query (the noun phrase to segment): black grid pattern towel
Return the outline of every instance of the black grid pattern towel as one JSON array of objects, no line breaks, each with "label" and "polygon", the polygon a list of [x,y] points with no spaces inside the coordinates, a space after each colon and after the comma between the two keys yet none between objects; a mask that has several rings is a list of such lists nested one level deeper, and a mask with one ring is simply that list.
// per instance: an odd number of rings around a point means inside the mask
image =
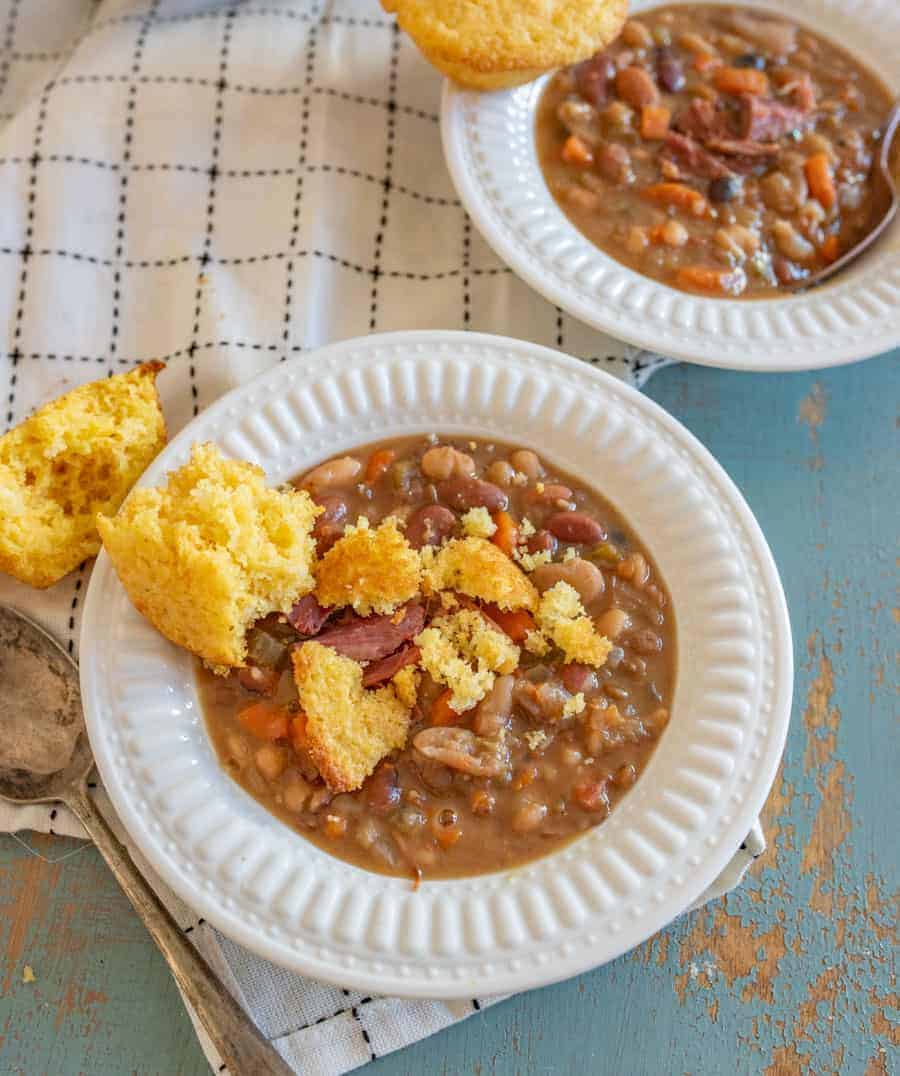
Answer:
[{"label": "black grid pattern towel", "polygon": [[[573,321],[520,283],[475,234],[452,189],[441,155],[438,119],[440,80],[372,0],[260,0],[234,4],[206,0],[0,0],[0,319],[7,327],[0,372],[0,431],[22,420],[33,408],[80,383],[155,357],[168,363],[159,383],[172,433],[226,390],[265,367],[324,343],[373,331],[420,327],[467,328],[515,335],[559,347],[639,383],[664,360],[640,354]],[[304,1074],[339,1074],[476,1011],[483,1002],[408,1002],[359,996],[282,972],[223,938],[167,894],[178,917],[284,1055]],[[75,652],[86,568],[39,595],[8,580],[0,581],[0,598],[36,616]],[[77,833],[64,812],[0,810],[0,828]],[[750,859],[744,853],[716,891],[735,885]]]}]

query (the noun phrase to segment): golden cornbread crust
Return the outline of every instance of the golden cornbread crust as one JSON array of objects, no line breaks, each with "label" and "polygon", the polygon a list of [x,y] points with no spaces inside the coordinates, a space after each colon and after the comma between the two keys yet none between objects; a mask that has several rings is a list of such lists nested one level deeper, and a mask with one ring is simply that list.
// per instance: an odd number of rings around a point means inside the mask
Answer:
[{"label": "golden cornbread crust", "polygon": [[351,606],[358,614],[365,616],[372,613],[389,614],[418,593],[421,579],[421,561],[400,530],[396,518],[388,517],[374,530],[363,516],[357,524],[346,527],[343,535],[319,561],[316,571],[316,597],[321,605],[338,607]]},{"label": "golden cornbread crust", "polygon": [[[384,756],[406,744],[411,710],[390,685],[373,690],[362,687],[362,668],[358,663],[315,641],[307,641],[292,651],[294,677],[301,706],[306,716],[305,747],[327,785],[333,792],[348,792],[359,788]],[[408,681],[400,690],[405,693],[409,686]]]},{"label": "golden cornbread crust", "polygon": [[524,609],[532,611],[536,608],[538,600],[537,590],[527,577],[506,554],[491,542],[477,536],[450,540],[435,554],[427,546],[422,552],[426,567],[424,583],[427,594],[445,590],[454,590],[473,598],[494,604],[505,610]]},{"label": "golden cornbread crust", "polygon": [[150,361],[129,372],[80,386],[41,408],[27,420],[0,437],[0,570],[33,587],[48,587],[100,550],[100,539],[95,522],[97,513],[115,513],[136,480],[165,445],[166,429],[155,381],[164,364]]},{"label": "golden cornbread crust", "polygon": [[170,474],[163,487],[134,490],[115,517],[99,516],[97,525],[105,547],[134,606],[167,638],[201,657],[212,666],[242,666],[246,656],[245,630],[255,621],[273,612],[289,609],[296,599],[312,590],[315,547],[311,532],[316,517],[321,511],[304,490],[267,488],[263,471],[252,463],[227,461],[213,444],[194,444],[190,462]]},{"label": "golden cornbread crust", "polygon": [[532,80],[549,70],[587,59],[610,43],[620,32],[627,14],[627,0],[434,0],[380,0],[385,11],[396,14],[399,25],[410,35],[427,59],[444,74],[463,85],[480,90],[506,89]]}]

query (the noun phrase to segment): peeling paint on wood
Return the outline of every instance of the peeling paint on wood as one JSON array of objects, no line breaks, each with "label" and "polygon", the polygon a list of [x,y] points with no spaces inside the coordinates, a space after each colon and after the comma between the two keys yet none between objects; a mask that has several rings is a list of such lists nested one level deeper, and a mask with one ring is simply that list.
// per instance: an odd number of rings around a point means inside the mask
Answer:
[{"label": "peeling paint on wood", "polygon": [[[857,1076],[895,1076],[900,1038],[895,960],[898,893],[897,791],[900,771],[896,725],[898,610],[896,542],[900,520],[896,489],[898,355],[812,376],[744,376],[677,366],[656,376],[649,393],[697,432],[743,489],[769,538],[784,581],[794,628],[797,674],[792,725],[784,760],[762,817],[770,846],[742,888],[722,902],[689,915],[615,963],[558,986],[517,997],[422,1043],[373,1063],[366,1076],[565,1074],[815,1076],[835,1072]],[[91,852],[54,866],[34,860],[9,841],[0,853],[0,1072],[104,1076],[126,1073],[203,1076],[208,1072],[167,971],[97,857]],[[36,968],[37,982],[21,983],[25,962]]]}]

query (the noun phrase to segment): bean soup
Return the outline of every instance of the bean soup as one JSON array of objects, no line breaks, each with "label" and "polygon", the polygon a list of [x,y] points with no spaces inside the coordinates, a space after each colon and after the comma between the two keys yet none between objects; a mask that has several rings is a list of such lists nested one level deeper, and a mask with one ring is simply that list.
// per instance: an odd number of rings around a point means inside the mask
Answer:
[{"label": "bean soup", "polygon": [[880,80],[836,44],[773,13],[731,6],[687,5],[652,9],[627,22],[618,41],[592,59],[556,73],[542,94],[536,121],[537,148],[546,182],[562,210],[589,240],[630,268],[682,290],[712,296],[765,298],[784,292],[837,259],[869,232],[885,207],[876,203],[871,174],[891,96]]},{"label": "bean soup", "polygon": [[[625,520],[600,494],[550,466],[531,450],[483,441],[415,437],[368,447],[321,465],[296,481],[325,509],[315,524],[320,569],[347,534],[368,534],[392,516],[409,546],[429,565],[456,547],[498,559],[486,587],[508,571],[534,599],[529,607],[505,608],[475,596],[480,582],[462,564],[456,577],[427,587],[390,614],[323,607],[313,594],[257,624],[248,637],[250,664],[223,677],[198,664],[197,675],[210,736],[227,772],[270,811],[323,849],[362,868],[416,879],[458,877],[513,867],[550,852],[601,822],[642,773],[668,721],[674,688],[675,628],[669,596],[649,553]],[[405,740],[380,760],[360,788],[338,791],[310,750],[297,682],[290,668],[298,650],[316,645],[358,662],[356,706],[398,683],[401,670],[415,671]],[[462,706],[455,692],[460,658],[436,667],[426,660],[444,617],[473,617],[487,630],[462,678],[483,696]]]}]

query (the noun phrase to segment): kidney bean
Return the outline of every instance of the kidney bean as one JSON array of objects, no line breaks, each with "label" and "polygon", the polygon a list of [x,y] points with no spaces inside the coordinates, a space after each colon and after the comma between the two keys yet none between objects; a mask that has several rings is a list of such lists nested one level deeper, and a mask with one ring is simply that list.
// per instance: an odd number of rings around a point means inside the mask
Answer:
[{"label": "kidney bean", "polygon": [[343,534],[344,522],[347,515],[347,506],[343,498],[338,495],[328,495],[316,498],[316,502],[325,509],[316,519],[313,530],[313,536],[317,543],[318,553],[323,554]]},{"label": "kidney bean", "polygon": [[418,662],[421,656],[419,648],[412,644],[405,644],[400,649],[368,665],[363,671],[362,680],[363,687],[373,687],[388,681],[401,669],[407,665]]},{"label": "kidney bean", "polygon": [[338,653],[358,661],[375,661],[392,653],[405,642],[417,635],[423,629],[425,616],[423,606],[411,602],[405,609],[402,618],[395,623],[396,615],[375,615],[363,618],[351,613],[342,623],[327,629],[318,636],[318,641],[335,649]]},{"label": "kidney bean", "polygon": [[527,541],[527,551],[532,554],[544,551],[549,552],[552,557],[555,553],[558,545],[557,540],[549,531],[542,529],[529,537]]},{"label": "kidney bean", "polygon": [[458,510],[465,510],[476,507],[486,507],[490,512],[505,509],[508,503],[508,496],[503,490],[489,482],[469,477],[458,477],[439,482],[438,493],[441,500]]},{"label": "kidney bean", "polygon": [[584,513],[578,512],[559,512],[550,517],[546,524],[546,528],[557,538],[562,541],[580,544],[588,544],[597,543],[605,540],[607,536],[606,529],[596,520]]},{"label": "kidney bean", "polygon": [[685,77],[682,64],[670,47],[663,46],[656,50],[656,75],[658,83],[665,91],[674,93],[680,91],[685,85]]},{"label": "kidney bean", "polygon": [[325,462],[306,474],[301,483],[303,487],[319,490],[346,487],[353,483],[362,470],[362,463],[354,457],[346,456]]},{"label": "kidney bean", "polygon": [[408,521],[406,529],[406,538],[415,550],[427,546],[440,545],[442,541],[452,533],[456,525],[456,516],[446,507],[439,505],[428,505],[415,511]]},{"label": "kidney bean", "polygon": [[531,573],[531,579],[538,591],[542,593],[561,581],[571,585],[578,593],[583,604],[587,606],[605,591],[605,581],[602,571],[589,561],[577,557],[567,561],[541,565]]},{"label": "kidney bean", "polygon": [[616,76],[616,89],[620,98],[632,107],[639,108],[656,103],[659,97],[659,92],[651,76],[641,67],[632,65],[619,70]]},{"label": "kidney bean", "polygon": [[288,621],[298,633],[308,636],[313,636],[317,635],[333,612],[332,608],[321,606],[313,594],[307,594],[297,601],[286,615]]},{"label": "kidney bean", "polygon": [[569,501],[572,496],[572,490],[567,486],[557,483],[550,483],[545,485],[540,491],[535,489],[527,494],[528,500],[534,503],[545,504],[552,504],[558,501]]},{"label": "kidney bean", "polygon": [[563,665],[561,672],[561,679],[566,690],[572,694],[591,692],[597,688],[598,684],[596,674],[591,667],[575,662]]},{"label": "kidney bean", "polygon": [[608,97],[608,83],[614,77],[616,68],[612,60],[607,56],[600,54],[578,65],[575,70],[576,84],[580,94],[593,105],[599,106],[605,103]]},{"label": "kidney bean", "polygon": [[367,801],[370,808],[379,813],[384,813],[399,805],[401,797],[397,766],[390,762],[383,762],[378,767],[366,784]]}]

